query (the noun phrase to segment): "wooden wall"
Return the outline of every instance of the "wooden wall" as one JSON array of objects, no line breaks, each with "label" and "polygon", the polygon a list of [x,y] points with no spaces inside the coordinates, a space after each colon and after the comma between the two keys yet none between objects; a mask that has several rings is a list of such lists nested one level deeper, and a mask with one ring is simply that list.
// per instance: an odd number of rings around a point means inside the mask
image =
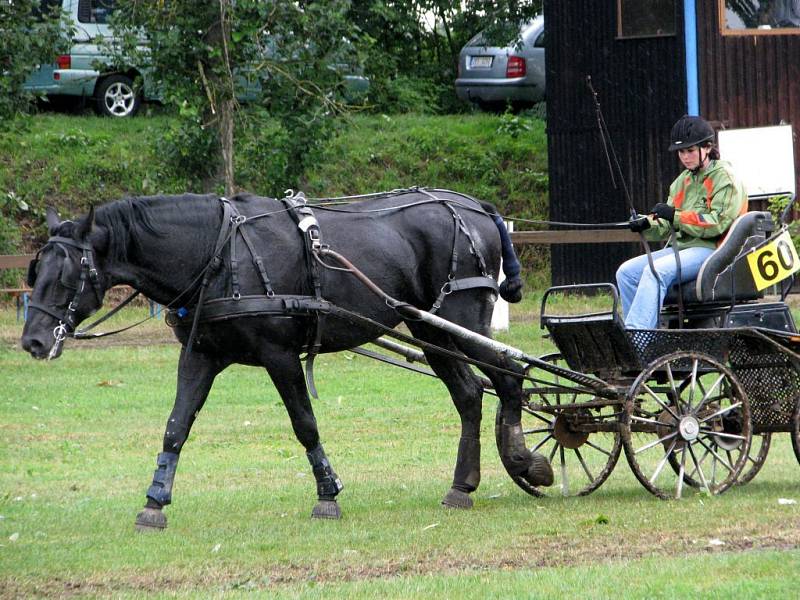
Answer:
[{"label": "wooden wall", "polygon": [[794,149],[796,189],[800,190],[800,34],[790,35],[721,35],[718,0],[697,0],[698,36],[698,67],[700,82],[700,99],[701,113],[710,120],[718,121],[728,128],[760,127],[784,123],[794,125]]},{"label": "wooden wall", "polygon": [[[620,178],[612,179],[598,129],[595,107],[585,80],[587,74],[591,76],[629,192],[637,209],[643,212],[665,197],[668,185],[679,172],[676,157],[667,151],[670,127],[685,111],[686,86],[685,81],[682,6],[676,1],[676,36],[617,40],[616,0],[545,1],[545,19],[547,26],[547,109],[551,220],[587,223],[625,221],[629,216],[626,198]],[[551,253],[553,285],[612,281],[617,267],[625,259],[641,251],[637,244],[611,244],[605,245],[572,244],[553,246]]]}]

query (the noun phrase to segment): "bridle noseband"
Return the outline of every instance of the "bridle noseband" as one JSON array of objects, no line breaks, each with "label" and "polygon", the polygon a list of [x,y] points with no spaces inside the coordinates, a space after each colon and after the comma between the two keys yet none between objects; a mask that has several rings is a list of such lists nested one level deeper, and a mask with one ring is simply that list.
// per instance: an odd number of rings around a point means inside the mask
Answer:
[{"label": "bridle noseband", "polygon": [[[58,324],[53,331],[55,342],[50,351],[48,358],[52,358],[56,356],[64,339],[76,330],[76,314],[80,299],[87,286],[87,282],[91,283],[98,305],[102,304],[104,290],[101,285],[100,278],[95,265],[93,248],[87,240],[80,242],[68,237],[52,236],[47,242],[36,254],[28,269],[28,285],[34,287],[36,276],[36,267],[38,263],[40,254],[49,247],[54,246],[60,249],[65,255],[65,260],[59,278],[61,285],[66,288],[75,290],[74,296],[61,314],[57,311],[58,307],[47,306],[33,301],[29,303],[29,307],[40,311],[58,320]],[[72,270],[69,266],[72,261],[68,247],[76,248],[81,250],[80,268],[80,276],[77,285],[73,284],[66,275],[70,275]]]}]

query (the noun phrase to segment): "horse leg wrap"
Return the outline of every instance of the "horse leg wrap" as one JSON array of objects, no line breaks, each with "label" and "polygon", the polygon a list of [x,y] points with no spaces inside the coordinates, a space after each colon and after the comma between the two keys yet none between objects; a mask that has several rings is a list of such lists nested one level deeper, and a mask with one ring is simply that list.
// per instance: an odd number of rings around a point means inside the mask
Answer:
[{"label": "horse leg wrap", "polygon": [[506,278],[500,285],[499,291],[502,298],[511,303],[518,303],[522,298],[522,291],[523,283],[520,276],[521,270],[521,266],[513,248],[512,242],[502,217],[499,214],[495,213],[491,215],[500,235],[503,263],[503,271]]},{"label": "horse leg wrap", "polygon": [[462,436],[459,443],[458,454],[452,487],[457,490],[468,493],[475,491],[479,485],[480,481],[480,440],[474,437]]},{"label": "horse leg wrap", "polygon": [[513,476],[517,475],[521,475],[527,471],[532,461],[532,455],[525,444],[521,423],[511,425],[502,424],[501,432],[501,459],[508,473]]},{"label": "horse leg wrap", "polygon": [[157,458],[157,469],[155,470],[152,483],[146,494],[148,498],[154,500],[163,507],[171,503],[171,492],[179,456],[178,454],[169,452],[161,452]]},{"label": "horse leg wrap", "polygon": [[319,499],[333,499],[343,488],[343,484],[332,468],[326,456],[321,444],[312,450],[306,453],[312,468],[317,484],[317,491]]}]

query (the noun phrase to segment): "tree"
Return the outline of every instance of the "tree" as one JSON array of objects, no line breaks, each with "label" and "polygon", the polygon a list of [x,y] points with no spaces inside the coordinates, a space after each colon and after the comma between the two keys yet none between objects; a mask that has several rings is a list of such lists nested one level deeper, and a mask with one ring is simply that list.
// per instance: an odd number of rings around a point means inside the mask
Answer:
[{"label": "tree", "polygon": [[[280,120],[286,133],[282,138],[288,157],[290,175],[299,173],[309,151],[329,129],[331,118],[343,110],[341,91],[342,81],[334,66],[349,59],[356,46],[351,40],[354,34],[345,18],[349,2],[345,0],[331,0],[327,2],[272,0],[121,0],[112,24],[122,42],[118,49],[119,60],[136,55],[148,65],[161,88],[165,103],[176,106],[183,120],[182,130],[172,132],[172,139],[178,143],[189,142],[193,147],[175,151],[198,169],[205,169],[208,182],[223,181],[226,194],[232,194],[235,189],[235,128],[259,110],[240,111],[243,98],[273,118]],[[136,46],[143,32],[147,39],[146,50]]]},{"label": "tree", "polygon": [[7,123],[15,116],[28,110],[33,96],[24,90],[23,85],[32,72],[41,64],[53,63],[60,52],[65,51],[69,42],[70,32],[60,12],[60,2],[37,0],[0,0],[0,70],[3,74],[0,78],[0,123]]}]

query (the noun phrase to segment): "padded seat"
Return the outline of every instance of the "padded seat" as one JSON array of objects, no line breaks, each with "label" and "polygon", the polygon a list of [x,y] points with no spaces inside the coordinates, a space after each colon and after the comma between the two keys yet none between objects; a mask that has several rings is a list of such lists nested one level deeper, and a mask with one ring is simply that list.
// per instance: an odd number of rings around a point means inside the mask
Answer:
[{"label": "padded seat", "polygon": [[[741,256],[768,238],[775,228],[770,212],[755,211],[746,213],[735,220],[723,241],[702,265],[697,278],[682,285],[682,297],[684,305],[700,303],[721,302],[730,302],[735,294],[736,301],[754,300],[763,297],[764,291],[757,291],[746,260],[742,259],[737,261],[737,257]],[[665,299],[665,305],[676,303],[678,285],[672,285]]]}]

